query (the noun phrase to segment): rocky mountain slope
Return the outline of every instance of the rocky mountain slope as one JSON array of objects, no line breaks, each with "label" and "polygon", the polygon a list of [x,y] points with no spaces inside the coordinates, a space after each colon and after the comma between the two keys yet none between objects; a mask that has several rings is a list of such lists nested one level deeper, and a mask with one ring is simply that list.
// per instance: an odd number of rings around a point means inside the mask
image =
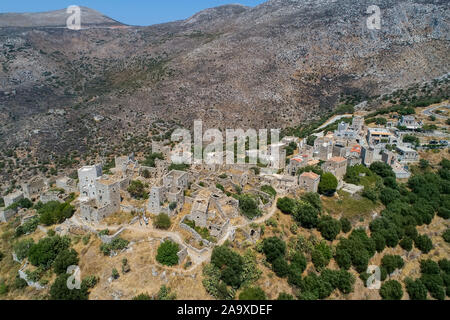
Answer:
[{"label": "rocky mountain slope", "polygon": [[[337,0],[272,0],[253,8],[237,5],[230,5],[205,10],[186,20],[147,27],[116,27],[113,20],[98,15],[84,23],[89,27],[81,31],[44,27],[46,19],[42,14],[30,20],[16,19],[10,14],[0,15],[0,137],[5,142],[3,148],[19,145],[38,148],[44,154],[77,150],[84,152],[101,138],[109,144],[131,132],[147,132],[156,119],[172,120],[190,127],[194,119],[202,118],[210,127],[287,127],[314,118],[336,107],[343,96],[351,96],[363,100],[449,73],[450,5],[447,0],[373,0],[369,1]],[[381,30],[369,30],[366,24],[368,7],[374,3],[381,8]],[[95,114],[105,118],[101,121],[94,121]],[[58,15],[62,20],[64,10]],[[60,22],[50,22],[55,27]]]}]

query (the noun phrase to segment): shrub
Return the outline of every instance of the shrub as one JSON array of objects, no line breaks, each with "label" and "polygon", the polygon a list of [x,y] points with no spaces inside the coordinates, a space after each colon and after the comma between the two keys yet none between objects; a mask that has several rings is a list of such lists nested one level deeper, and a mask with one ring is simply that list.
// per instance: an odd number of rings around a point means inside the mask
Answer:
[{"label": "shrub", "polygon": [[134,180],[136,181],[131,181],[131,182],[127,190],[133,198],[140,199],[145,199],[148,197],[148,193],[146,192],[144,184],[140,181],[138,180]]},{"label": "shrub", "polygon": [[239,196],[239,207],[241,211],[242,214],[249,219],[253,219],[261,215],[261,212],[258,207],[258,202],[252,195],[246,194]]},{"label": "shrub", "polygon": [[171,289],[166,286],[167,285],[162,285],[157,295],[157,300],[176,300],[176,295],[175,293],[171,293]]},{"label": "shrub", "polygon": [[66,272],[68,267],[72,265],[77,265],[79,260],[77,252],[73,249],[68,250],[66,249],[60,252],[59,252],[55,259],[53,264],[53,268],[56,274],[61,274]]},{"label": "shrub", "polygon": [[264,239],[263,244],[263,252],[265,253],[267,261],[272,262],[276,260],[276,259],[280,257],[284,257],[286,250],[286,245],[284,241],[279,238],[275,237],[270,237],[272,238],[268,238]]},{"label": "shrub", "polygon": [[346,218],[341,218],[340,220],[341,224],[341,228],[343,233],[347,233],[351,231],[352,225],[351,227],[351,222]]},{"label": "shrub", "polygon": [[20,241],[14,245],[13,250],[14,248],[14,252],[19,260],[22,260],[29,256],[28,255],[30,249],[34,244],[34,243],[33,239],[27,239]]},{"label": "shrub", "polygon": [[282,212],[286,214],[293,214],[296,204],[295,200],[287,197],[282,197],[284,198],[279,198],[277,201],[277,208]]},{"label": "shrub", "polygon": [[93,288],[98,283],[99,279],[98,277],[94,275],[90,275],[83,279],[82,282],[87,288]]},{"label": "shrub", "polygon": [[428,260],[421,260],[420,263],[420,269],[422,274],[435,274],[439,275],[440,273],[440,268],[438,264],[430,259],[426,259]]},{"label": "shrub", "polygon": [[110,255],[112,251],[115,251],[122,250],[128,246],[129,241],[121,238],[115,238],[111,243],[107,244],[108,243],[103,243],[100,247],[101,253],[102,251],[104,255]]},{"label": "shrub", "polygon": [[332,257],[332,253],[331,249],[326,243],[322,241],[315,248],[311,255],[311,258],[314,265],[316,269],[320,271],[322,269],[328,265]]},{"label": "shrub", "polygon": [[169,241],[165,241],[158,247],[156,259],[159,262],[164,265],[170,266],[177,265],[178,263],[178,258],[177,254],[179,251],[179,246],[177,243],[167,240]]},{"label": "shrub", "polygon": [[400,243],[401,248],[405,249],[403,250],[411,251],[413,246],[413,241],[412,239],[408,237],[404,237],[400,242],[399,245]]},{"label": "shrub", "polygon": [[268,185],[264,185],[261,187],[261,191],[262,191],[272,196],[272,197],[276,197],[277,193],[275,189],[272,186]]},{"label": "shrub", "polygon": [[301,200],[306,202],[310,204],[319,212],[323,211],[322,210],[322,202],[318,193],[313,192],[309,192],[304,194],[300,197]]},{"label": "shrub", "polygon": [[446,259],[441,259],[438,263],[441,270],[445,273],[450,274],[450,260]]},{"label": "shrub", "polygon": [[272,268],[276,275],[281,278],[288,276],[289,272],[289,266],[287,262],[284,257],[279,257],[273,261],[272,264]]},{"label": "shrub", "polygon": [[149,293],[142,293],[132,298],[132,300],[139,301],[143,301],[152,300],[152,298],[147,294]]},{"label": "shrub", "polygon": [[302,201],[298,201],[297,205],[294,210],[293,214],[295,219],[302,227],[310,229],[316,227],[319,219],[318,217],[318,213],[317,209],[313,207],[310,203]]},{"label": "shrub", "polygon": [[321,234],[326,240],[333,241],[340,232],[341,230],[341,224],[339,220],[334,219],[330,216],[323,216],[318,224],[318,228],[321,233]]},{"label": "shrub", "polygon": [[22,289],[28,286],[27,282],[23,279],[18,276],[20,275],[17,275],[14,281],[13,286],[14,289]]},{"label": "shrub", "polygon": [[326,172],[321,176],[321,180],[318,187],[319,193],[329,196],[333,195],[336,191],[338,185],[338,181],[335,176],[331,173],[330,172]]},{"label": "shrub", "polygon": [[400,300],[403,296],[403,291],[401,285],[398,281],[394,280],[389,280],[382,284],[382,285],[379,292],[383,300]]},{"label": "shrub", "polygon": [[294,300],[294,297],[291,295],[287,293],[283,292],[279,293],[277,300]]},{"label": "shrub", "polygon": [[450,229],[447,229],[443,234],[442,236],[444,240],[448,243],[450,243]]},{"label": "shrub", "polygon": [[165,230],[169,229],[171,225],[171,221],[169,216],[167,214],[163,213],[162,213],[155,217],[155,224],[156,228]]},{"label": "shrub", "polygon": [[31,246],[29,250],[28,257],[31,264],[35,266],[39,266],[45,269],[49,269],[52,265],[59,253],[69,248],[70,243],[70,239],[66,237],[55,236],[53,237],[47,237],[42,239],[37,243]]},{"label": "shrub", "polygon": [[229,248],[225,246],[219,246],[214,248],[211,257],[211,263],[220,270],[220,279],[229,285],[235,288],[239,288],[243,281],[243,270],[244,262],[242,257],[237,253],[233,251]]},{"label": "shrub", "polygon": [[433,247],[433,245],[431,239],[426,235],[418,235],[415,241],[415,246],[424,253],[428,253]]},{"label": "shrub", "polygon": [[62,223],[67,219],[72,217],[73,213],[75,212],[75,208],[68,203],[61,203],[57,201],[51,201],[47,203],[39,205],[37,211],[39,215],[39,222],[45,225],[49,226],[58,223]]},{"label": "shrub", "polygon": [[239,300],[266,300],[267,298],[265,292],[259,287],[246,287],[239,295]]},{"label": "shrub", "polygon": [[82,284],[81,285],[80,289],[69,289],[67,285],[67,281],[70,276],[70,274],[63,273],[58,276],[53,284],[50,289],[50,298],[53,300],[88,300],[88,290],[86,286]]},{"label": "shrub", "polygon": [[410,299],[413,300],[426,300],[427,298],[427,293],[428,293],[427,289],[420,279],[415,280],[409,279],[411,278],[406,278],[405,281],[406,289]]},{"label": "shrub", "polygon": [[404,262],[402,258],[400,256],[396,255],[391,255],[388,254],[384,255],[381,261],[381,265],[385,268],[388,274],[389,274],[393,273],[396,269],[400,269],[404,266]]},{"label": "shrub", "polygon": [[420,279],[422,283],[423,283],[430,293],[430,295],[434,298],[439,300],[443,300],[445,297],[446,293],[443,286],[444,284],[443,280],[440,275],[436,274],[422,274],[421,278]]}]

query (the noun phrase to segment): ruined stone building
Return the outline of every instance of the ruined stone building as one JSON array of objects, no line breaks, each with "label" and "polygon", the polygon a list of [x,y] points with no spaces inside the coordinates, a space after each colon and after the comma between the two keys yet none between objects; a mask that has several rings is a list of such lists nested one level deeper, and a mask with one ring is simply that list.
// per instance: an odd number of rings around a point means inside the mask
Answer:
[{"label": "ruined stone building", "polygon": [[91,222],[98,222],[110,215],[119,211],[121,199],[120,194],[120,182],[106,176],[102,176],[102,169],[101,165],[95,165],[93,166],[86,166],[78,169],[80,196],[80,203],[81,215],[84,220]]},{"label": "ruined stone building", "polygon": [[[173,170],[163,177],[162,184],[155,186],[151,188],[147,208],[150,213],[158,215],[161,213],[166,213],[170,215],[175,214],[177,209],[180,210],[184,204],[184,190],[188,188],[189,176],[187,172],[175,170]],[[176,208],[171,208],[171,203],[176,204]]]},{"label": "ruined stone building", "polygon": [[15,191],[14,193],[11,193],[5,196],[4,197],[5,208],[7,208],[11,205],[19,201],[24,198],[24,196],[23,192],[19,191]]},{"label": "ruined stone building", "polygon": [[95,199],[96,195],[95,181],[102,176],[102,166],[99,164],[91,166],[85,166],[79,169],[78,168],[79,189],[80,193],[80,197],[86,197],[90,199]]},{"label": "ruined stone building", "polygon": [[35,197],[39,196],[42,192],[46,190],[47,186],[47,185],[44,179],[40,177],[35,177],[33,178],[27,182],[22,184],[22,189],[24,197],[30,199],[30,200],[34,197]]},{"label": "ruined stone building", "polygon": [[322,169],[326,172],[329,172],[333,174],[338,180],[342,180],[344,177],[346,173],[347,169],[347,159],[346,159],[342,157],[332,157],[322,165]]},{"label": "ruined stone building", "polygon": [[96,179],[94,182],[95,195],[90,198],[80,199],[81,216],[86,221],[97,223],[109,216],[120,211],[120,205],[121,201],[120,192],[120,182],[111,180],[105,177]]}]

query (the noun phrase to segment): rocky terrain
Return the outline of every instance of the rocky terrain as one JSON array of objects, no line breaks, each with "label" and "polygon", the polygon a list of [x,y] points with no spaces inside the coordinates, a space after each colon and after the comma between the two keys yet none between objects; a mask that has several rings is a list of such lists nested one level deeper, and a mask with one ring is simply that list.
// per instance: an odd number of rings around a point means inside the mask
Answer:
[{"label": "rocky terrain", "polygon": [[[194,119],[201,118],[210,126],[224,127],[288,127],[312,119],[336,107],[341,99],[349,96],[358,102],[441,76],[449,71],[450,10],[448,0],[393,1],[389,0],[365,1],[342,0],[300,1],[272,0],[253,8],[237,5],[231,5],[205,10],[186,20],[146,27],[125,26],[90,9],[83,8],[81,24],[87,29],[75,32],[61,27],[68,15],[64,10],[45,14],[0,14],[0,135],[3,151],[19,146],[34,150],[42,157],[76,151],[85,153],[100,141],[106,141],[109,146],[133,133],[146,135],[157,119],[172,120],[190,127]],[[374,4],[381,8],[381,30],[369,30],[366,25],[368,6]],[[378,107],[374,99],[369,108]]]}]

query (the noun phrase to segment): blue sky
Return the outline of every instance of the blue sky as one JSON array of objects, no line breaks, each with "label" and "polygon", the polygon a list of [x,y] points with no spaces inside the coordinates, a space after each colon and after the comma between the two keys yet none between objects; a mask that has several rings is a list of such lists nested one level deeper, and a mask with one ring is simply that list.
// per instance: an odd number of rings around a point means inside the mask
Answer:
[{"label": "blue sky", "polygon": [[71,5],[77,5],[89,7],[98,11],[114,19],[127,24],[136,25],[148,25],[176,20],[185,19],[197,12],[204,9],[226,4],[237,3],[249,6],[255,6],[266,1],[262,0],[159,0],[74,0],[70,1],[62,0],[0,0],[0,13],[9,12],[37,12],[54,10],[66,8]]}]

